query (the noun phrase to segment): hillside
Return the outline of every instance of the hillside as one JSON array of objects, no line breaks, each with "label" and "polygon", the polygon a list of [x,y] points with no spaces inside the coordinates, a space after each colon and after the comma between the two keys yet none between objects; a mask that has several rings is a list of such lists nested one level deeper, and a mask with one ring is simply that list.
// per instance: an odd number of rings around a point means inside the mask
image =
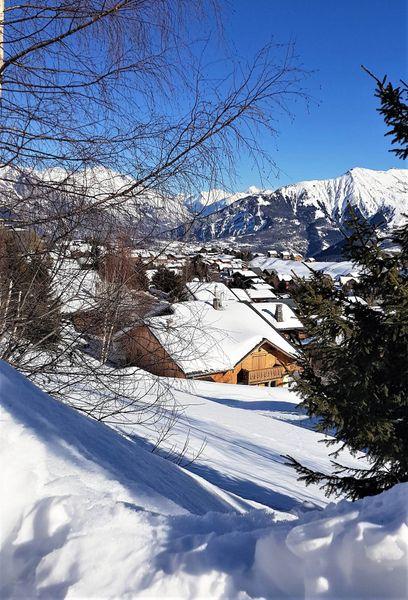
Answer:
[{"label": "hillside", "polygon": [[[2,413],[0,450],[2,511],[0,596],[4,598],[111,598],[126,597],[229,598],[338,597],[404,597],[406,580],[406,485],[401,485],[377,497],[353,503],[343,501],[324,510],[303,511],[311,506],[300,506],[300,516],[264,508],[221,489],[204,478],[183,469],[143,449],[142,444],[80,414],[50,398],[5,363],[0,363],[0,381]],[[273,411],[268,403],[248,409],[251,400],[219,398],[233,386],[205,384],[194,392],[201,406],[189,416],[190,424],[198,429],[206,420],[214,436],[207,439],[213,451],[218,447],[215,441],[220,436],[219,454],[230,480],[238,480],[243,449],[265,455],[263,473],[268,474],[268,461],[286,469],[277,458],[282,449],[294,444],[295,437],[287,437],[291,431],[302,445],[315,434],[295,424],[284,423],[295,406],[280,397]],[[229,431],[231,447],[235,438],[235,458],[224,454],[225,432]],[[289,487],[282,475],[275,480],[290,497],[294,490]],[[259,431],[253,417],[258,411],[266,429]],[[184,401],[193,399],[190,390],[183,390]],[[210,413],[212,402],[221,412]],[[254,479],[261,479],[262,466]]]},{"label": "hillside", "polygon": [[340,229],[347,214],[348,203],[354,207],[357,213],[377,222],[385,222],[389,228],[402,223],[408,204],[408,171],[403,169],[391,169],[387,171],[376,171],[359,168],[355,168],[334,179],[306,181],[280,188],[273,192],[266,191],[248,195],[201,219],[197,224],[194,231],[195,238],[201,241],[231,238],[237,241],[253,244],[255,248],[270,247],[278,250],[289,249],[296,250],[311,256],[338,242],[341,238]]}]

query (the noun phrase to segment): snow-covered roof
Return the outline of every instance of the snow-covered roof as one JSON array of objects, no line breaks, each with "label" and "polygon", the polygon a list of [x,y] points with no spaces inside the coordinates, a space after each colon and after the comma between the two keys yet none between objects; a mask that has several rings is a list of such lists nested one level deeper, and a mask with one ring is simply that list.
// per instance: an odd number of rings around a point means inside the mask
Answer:
[{"label": "snow-covered roof", "polygon": [[249,297],[245,289],[239,288],[231,288],[231,290],[237,298],[241,301],[249,301]]},{"label": "snow-covered roof", "polygon": [[256,290],[271,290],[272,288],[273,287],[269,284],[265,282],[261,282],[263,283],[251,283],[251,287]]},{"label": "snow-covered roof", "polygon": [[78,310],[85,310],[94,307],[96,303],[97,289],[101,284],[101,280],[97,272],[93,270],[82,270],[76,260],[66,259],[60,260],[57,255],[51,255],[54,260],[54,271],[52,284],[54,296],[61,301],[64,312],[74,312]]},{"label": "snow-covered roof", "polygon": [[246,278],[257,278],[258,276],[255,272],[249,269],[242,269],[237,272],[240,274],[240,275]]},{"label": "snow-covered roof", "polygon": [[296,349],[246,304],[239,302],[228,302],[222,310],[215,310],[209,303],[198,301],[173,304],[173,315],[152,318],[147,321],[147,325],[167,352],[186,374],[210,373],[232,369],[239,361],[265,339],[272,345],[289,356],[296,357]]},{"label": "snow-covered roof", "polygon": [[341,276],[341,275],[337,277],[337,279],[341,285],[344,285],[351,281],[358,281],[358,277],[354,276],[354,277],[350,275],[351,276]]},{"label": "snow-covered roof", "polygon": [[227,302],[232,301],[236,303],[237,299],[230,289],[225,284],[218,282],[210,282],[192,281],[187,283],[186,282],[186,287],[190,293],[191,293],[195,300],[212,303],[215,296],[217,294],[219,299],[223,302]]},{"label": "snow-covered roof", "polygon": [[[266,303],[257,303],[251,304],[252,309],[262,316],[264,318],[275,328],[279,330],[296,329],[303,329],[304,326],[295,313],[287,304],[276,302],[269,303],[265,302]],[[282,313],[283,321],[277,321],[275,317],[277,306],[279,303],[282,308]]]},{"label": "snow-covered roof", "polygon": [[358,296],[354,295],[348,295],[346,301],[349,302],[354,303],[358,303],[362,305],[366,306],[368,305],[366,301],[362,298]]},{"label": "snow-covered roof", "polygon": [[246,291],[250,299],[255,300],[272,299],[276,298],[276,295],[269,289],[247,289]]}]

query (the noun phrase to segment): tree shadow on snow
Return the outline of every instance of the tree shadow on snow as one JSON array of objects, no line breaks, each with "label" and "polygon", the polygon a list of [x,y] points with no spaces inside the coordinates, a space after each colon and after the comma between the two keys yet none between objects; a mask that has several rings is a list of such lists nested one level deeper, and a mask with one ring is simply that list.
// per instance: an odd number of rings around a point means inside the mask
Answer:
[{"label": "tree shadow on snow", "polygon": [[[266,400],[264,401],[250,400],[248,401],[225,398],[203,397],[207,400],[233,408],[261,412],[268,412],[272,413],[270,416],[294,425],[304,428],[314,430],[318,420],[316,417],[308,417],[305,409],[293,403],[285,401]],[[273,413],[281,413],[280,417],[274,417]]]}]

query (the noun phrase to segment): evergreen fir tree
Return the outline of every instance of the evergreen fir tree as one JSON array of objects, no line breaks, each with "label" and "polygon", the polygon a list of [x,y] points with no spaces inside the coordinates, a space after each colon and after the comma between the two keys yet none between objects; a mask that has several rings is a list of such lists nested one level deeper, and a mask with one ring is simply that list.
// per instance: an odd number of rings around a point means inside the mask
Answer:
[{"label": "evergreen fir tree", "polygon": [[405,160],[408,156],[408,85],[403,81],[400,82],[400,86],[396,87],[389,82],[385,76],[381,81],[363,66],[362,68],[375,80],[377,85],[375,95],[380,101],[380,107],[378,111],[383,117],[386,124],[390,130],[385,134],[392,136],[392,144],[400,144],[400,148],[395,148],[391,150],[398,157]]},{"label": "evergreen fir tree", "polygon": [[183,286],[182,278],[174,272],[164,266],[160,266],[155,273],[152,278],[152,284],[157,288],[170,295],[172,299],[176,299],[180,296],[182,292]]},{"label": "evergreen fir tree", "polygon": [[[289,464],[294,466],[306,484],[320,483],[328,493],[344,493],[352,499],[374,494],[408,479],[408,223],[390,237],[401,250],[396,253],[387,253],[382,247],[374,227],[366,222],[349,207],[344,255],[361,267],[361,275],[352,299],[322,275],[314,273],[309,281],[298,281],[299,285],[294,295],[298,303],[301,318],[314,343],[303,349],[301,361],[303,372],[297,386],[309,415],[318,417],[317,430],[334,436],[327,444],[340,443],[340,449],[346,446],[354,453],[365,451],[369,464],[369,468],[349,469],[337,462],[339,449],[332,454],[335,471],[330,474],[314,471],[288,455]],[[384,78],[382,82],[363,67],[377,82],[376,94],[381,103],[380,111],[393,137],[392,143],[399,143],[401,147],[391,150],[402,159],[408,158],[408,86],[403,82],[396,88]]]},{"label": "evergreen fir tree", "polygon": [[348,225],[352,232],[347,240],[345,254],[363,269],[355,293],[360,300],[349,297],[330,280],[319,274],[313,274],[309,281],[298,280],[298,287],[294,294],[300,312],[300,316],[314,343],[303,349],[301,361],[303,372],[297,386],[309,415],[318,418],[317,430],[335,436],[326,443],[331,444],[340,442],[340,447],[346,446],[354,453],[364,451],[369,462],[369,468],[349,469],[337,462],[339,451],[333,453],[334,473],[328,474],[314,471],[290,457],[288,459],[306,483],[321,483],[328,493],[344,493],[353,499],[377,493],[399,482],[408,480],[408,284],[407,276],[408,256],[408,225],[395,233],[392,240],[401,246],[401,253],[387,253],[381,247],[374,228],[354,217]]}]

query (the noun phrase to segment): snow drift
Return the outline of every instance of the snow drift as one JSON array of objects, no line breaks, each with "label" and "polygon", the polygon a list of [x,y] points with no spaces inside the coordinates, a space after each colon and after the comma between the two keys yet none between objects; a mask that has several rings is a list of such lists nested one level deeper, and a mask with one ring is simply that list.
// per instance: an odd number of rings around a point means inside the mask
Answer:
[{"label": "snow drift", "polygon": [[172,464],[145,451],[131,440],[53,400],[4,363],[0,363],[1,436],[0,449],[1,465],[1,598],[51,598],[176,597],[180,598],[317,597],[401,597],[405,596],[408,528],[406,511],[407,485],[401,485],[379,496],[353,503],[345,502],[308,513],[300,518],[262,509],[243,511],[246,503]]}]

